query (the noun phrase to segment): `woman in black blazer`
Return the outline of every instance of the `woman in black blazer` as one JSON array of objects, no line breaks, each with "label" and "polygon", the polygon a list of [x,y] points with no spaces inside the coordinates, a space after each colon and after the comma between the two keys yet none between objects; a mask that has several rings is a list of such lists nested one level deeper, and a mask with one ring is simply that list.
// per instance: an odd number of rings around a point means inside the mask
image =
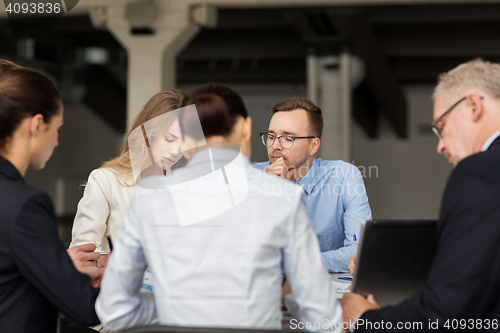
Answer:
[{"label": "woman in black blazer", "polygon": [[93,261],[94,267],[85,266],[85,261],[78,262],[78,271],[59,238],[53,206],[51,200],[47,194],[26,184],[23,178],[28,168],[42,169],[58,143],[58,130],[63,122],[63,109],[61,99],[54,85],[48,78],[34,71],[10,66],[6,74],[5,66],[0,65],[0,98],[0,331],[5,332],[56,332],[57,315],[59,310],[74,326],[88,326],[100,323],[93,308],[99,289],[92,287],[99,285],[103,270]]}]

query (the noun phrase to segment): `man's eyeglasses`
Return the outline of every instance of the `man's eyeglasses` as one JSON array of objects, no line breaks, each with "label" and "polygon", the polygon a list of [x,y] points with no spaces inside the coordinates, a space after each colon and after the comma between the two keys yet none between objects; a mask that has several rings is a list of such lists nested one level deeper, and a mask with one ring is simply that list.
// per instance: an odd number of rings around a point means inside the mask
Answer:
[{"label": "man's eyeglasses", "polygon": [[[437,119],[430,124],[431,128],[435,135],[440,139],[442,138],[442,127],[440,128],[437,126],[439,122],[459,104],[467,99],[467,97],[463,97],[458,101],[454,104],[445,112]],[[481,95],[480,97],[481,101],[483,98]]]},{"label": "man's eyeglasses", "polygon": [[274,143],[276,139],[278,139],[280,144],[283,148],[287,149],[292,147],[296,139],[304,139],[317,138],[314,136],[310,136],[300,137],[288,135],[280,136],[275,136],[271,134],[265,133],[260,133],[261,139],[262,139],[262,143],[266,146],[272,146]]}]

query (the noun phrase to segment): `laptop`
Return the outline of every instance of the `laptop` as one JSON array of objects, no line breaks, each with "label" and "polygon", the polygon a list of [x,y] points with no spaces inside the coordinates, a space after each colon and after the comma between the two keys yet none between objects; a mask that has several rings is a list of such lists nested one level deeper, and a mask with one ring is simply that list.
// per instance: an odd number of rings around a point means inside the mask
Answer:
[{"label": "laptop", "polygon": [[406,299],[410,298],[421,286],[425,285],[437,249],[436,232],[437,220],[369,220],[363,222],[353,279],[352,291],[365,296],[372,293],[380,306],[395,305]]}]

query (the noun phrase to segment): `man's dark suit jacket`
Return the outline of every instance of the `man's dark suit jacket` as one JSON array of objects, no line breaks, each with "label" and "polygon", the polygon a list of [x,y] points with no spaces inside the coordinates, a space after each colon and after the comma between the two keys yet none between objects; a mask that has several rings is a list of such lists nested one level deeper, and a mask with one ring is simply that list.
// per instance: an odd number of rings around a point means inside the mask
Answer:
[{"label": "man's dark suit jacket", "polygon": [[46,193],[28,186],[16,168],[8,161],[0,157],[0,332],[12,333],[43,332],[56,332],[56,325],[58,310],[62,312],[68,321],[77,326],[91,326],[99,323],[93,306],[100,290],[91,287],[89,277],[77,271],[59,238],[52,202]]},{"label": "man's dark suit jacket", "polygon": [[[438,319],[439,331],[451,332],[455,330],[445,328],[446,320],[453,329],[466,321],[467,328],[483,331],[489,319],[490,325],[489,333],[500,329],[500,136],[492,144],[487,151],[476,154],[462,160],[453,171],[445,189],[437,230],[438,248],[427,283],[411,298],[395,306],[366,312],[360,318],[372,323],[384,321],[392,324],[393,329],[388,331],[394,332],[398,322],[406,323],[421,322],[424,330],[415,329],[416,332],[431,331],[436,333],[436,329],[429,329],[429,319],[433,324]],[[366,326],[358,326],[357,332],[367,331]],[[496,330],[492,324],[494,319],[498,325]]]}]

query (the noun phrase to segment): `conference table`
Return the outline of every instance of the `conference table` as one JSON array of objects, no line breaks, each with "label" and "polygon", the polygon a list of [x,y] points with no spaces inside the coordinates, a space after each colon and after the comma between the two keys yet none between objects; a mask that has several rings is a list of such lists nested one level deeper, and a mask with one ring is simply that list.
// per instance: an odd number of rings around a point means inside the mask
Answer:
[{"label": "conference table", "polygon": [[[335,273],[331,274],[330,273],[332,284],[336,291],[336,295],[337,299],[341,299],[346,291],[347,293],[348,291],[347,289],[350,284],[351,286],[351,281],[347,280],[339,279],[339,277],[344,278],[352,277],[349,273]],[[77,330],[69,326],[65,319],[60,315],[59,318],[59,333],[88,332],[93,332],[87,329]],[[294,330],[290,325],[290,320],[292,319],[288,312],[284,312],[282,322],[282,330],[289,331],[302,331],[296,328]]]}]

